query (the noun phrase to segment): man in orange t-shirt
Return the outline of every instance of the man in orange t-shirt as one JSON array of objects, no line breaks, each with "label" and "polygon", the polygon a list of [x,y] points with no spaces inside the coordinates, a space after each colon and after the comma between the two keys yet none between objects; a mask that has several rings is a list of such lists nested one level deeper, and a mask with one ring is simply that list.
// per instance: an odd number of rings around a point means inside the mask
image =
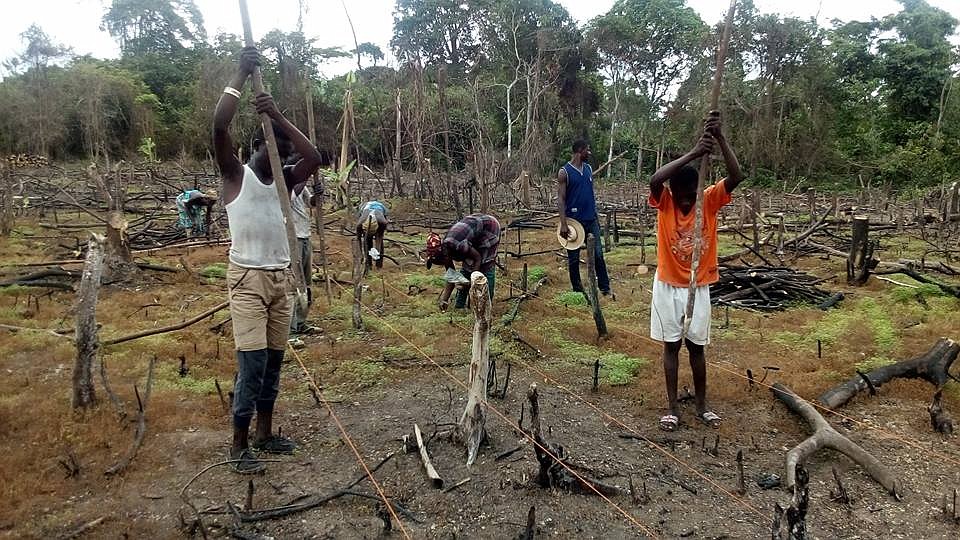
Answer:
[{"label": "man in orange t-shirt", "polygon": [[653,287],[653,300],[651,306],[651,337],[664,343],[663,356],[669,412],[660,419],[661,430],[675,431],[679,423],[677,396],[679,355],[694,245],[695,206],[697,195],[698,172],[689,164],[702,156],[706,159],[716,145],[720,147],[729,176],[704,190],[701,255],[697,275],[694,311],[686,339],[694,381],[697,418],[708,426],[719,427],[721,418],[706,406],[706,372],[704,348],[709,341],[710,319],[709,285],[718,281],[717,242],[717,215],[721,207],[731,201],[731,194],[743,178],[737,159],[722,132],[719,112],[711,111],[704,123],[704,132],[694,149],[657,170],[651,178],[649,204],[658,210],[657,248],[658,264]]}]

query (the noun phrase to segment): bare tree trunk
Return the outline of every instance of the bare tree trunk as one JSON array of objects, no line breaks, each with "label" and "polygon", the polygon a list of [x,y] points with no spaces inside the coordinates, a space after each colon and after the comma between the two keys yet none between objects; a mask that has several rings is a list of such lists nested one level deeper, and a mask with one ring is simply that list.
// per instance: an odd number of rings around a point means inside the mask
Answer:
[{"label": "bare tree trunk", "polygon": [[2,188],[2,214],[0,214],[0,235],[5,236],[9,236],[14,226],[13,198],[14,194],[13,186],[14,182],[13,176],[11,168],[4,163],[0,163],[0,188]]},{"label": "bare tree trunk", "polygon": [[352,122],[352,92],[348,88],[344,95],[344,111],[342,117],[341,145],[338,166],[339,180],[337,188],[336,203],[339,208],[344,208],[349,206],[349,175],[345,174],[349,159],[349,145]]},{"label": "bare tree trunk", "polygon": [[585,290],[592,309],[594,321],[598,332],[599,337],[604,337],[608,334],[606,323],[599,304],[599,295],[595,265],[597,248],[596,246],[597,240],[595,236],[588,233],[586,239],[586,251],[588,275],[588,282],[584,290]]},{"label": "bare tree trunk", "polygon": [[438,71],[438,85],[441,114],[443,119],[444,131],[443,135],[444,143],[445,160],[444,173],[447,190],[457,214],[458,219],[463,217],[462,205],[459,196],[456,185],[451,173],[451,167],[452,161],[450,149],[450,134],[449,113],[446,101],[446,82],[447,78],[445,68],[441,67]]},{"label": "bare tree trunk", "polygon": [[471,364],[468,377],[469,391],[467,404],[460,421],[459,428],[461,436],[466,445],[467,455],[466,466],[471,466],[475,461],[481,442],[486,438],[485,425],[486,415],[484,409],[487,397],[487,380],[489,369],[489,339],[491,316],[491,304],[488,288],[487,278],[481,272],[473,272],[471,276],[470,300],[475,316]]},{"label": "bare tree trunk", "polygon": [[402,155],[402,151],[401,108],[401,91],[398,87],[396,95],[396,136],[393,165],[394,189],[397,196],[403,196],[402,179],[402,163],[401,159]]},{"label": "bare tree trunk", "polygon": [[818,401],[828,408],[835,409],[845,404],[860,392],[869,388],[873,392],[882,385],[896,378],[917,378],[925,380],[938,389],[950,379],[949,370],[960,352],[960,344],[946,338],[940,338],[929,351],[917,357],[881,367],[850,379],[825,392],[818,397]]},{"label": "bare tree trunk", "polygon": [[74,409],[91,407],[96,401],[92,368],[99,347],[96,318],[96,309],[104,258],[104,237],[96,234],[91,234],[79,290],[76,317],[76,343],[77,353],[73,376],[73,394],[72,405]]}]

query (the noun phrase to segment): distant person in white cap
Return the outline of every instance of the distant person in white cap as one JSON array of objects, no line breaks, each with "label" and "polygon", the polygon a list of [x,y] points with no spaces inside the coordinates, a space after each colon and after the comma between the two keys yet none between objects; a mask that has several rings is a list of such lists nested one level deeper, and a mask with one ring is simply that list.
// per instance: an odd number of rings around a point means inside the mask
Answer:
[{"label": "distant person in white cap", "polygon": [[[603,255],[603,251],[593,186],[592,170],[588,161],[591,156],[590,145],[581,139],[574,142],[572,148],[572,158],[558,171],[558,203],[560,219],[559,235],[563,239],[571,238],[571,221],[576,220],[583,228],[579,230],[595,236],[595,266],[599,290],[605,296],[610,294],[610,283]],[[583,243],[583,238],[574,243],[577,247],[573,249],[567,249],[569,278],[572,290],[576,292],[584,292],[580,276],[579,265],[580,247]]]},{"label": "distant person in white cap", "polygon": [[366,202],[360,207],[356,227],[357,237],[367,254],[366,261],[367,268],[371,268],[371,262],[375,263],[377,269],[382,268],[383,260],[383,239],[387,226],[387,208],[382,202],[374,200]]}]

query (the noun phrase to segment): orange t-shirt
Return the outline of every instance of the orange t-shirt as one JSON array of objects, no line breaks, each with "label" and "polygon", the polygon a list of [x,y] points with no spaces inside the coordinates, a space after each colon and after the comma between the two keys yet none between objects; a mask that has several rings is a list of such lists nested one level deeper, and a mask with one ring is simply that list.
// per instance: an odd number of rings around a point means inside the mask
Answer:
[{"label": "orange t-shirt", "polygon": [[[650,206],[658,210],[657,243],[657,275],[660,280],[670,285],[678,287],[688,287],[689,283],[694,241],[695,208],[691,210],[688,215],[683,215],[675,203],[669,188],[664,186],[660,199],[656,200],[651,192],[649,200]],[[719,281],[717,251],[717,216],[721,207],[729,203],[732,199],[725,186],[725,178],[706,188],[704,194],[702,236],[703,241],[699,268],[697,274],[697,286],[708,285]]]}]

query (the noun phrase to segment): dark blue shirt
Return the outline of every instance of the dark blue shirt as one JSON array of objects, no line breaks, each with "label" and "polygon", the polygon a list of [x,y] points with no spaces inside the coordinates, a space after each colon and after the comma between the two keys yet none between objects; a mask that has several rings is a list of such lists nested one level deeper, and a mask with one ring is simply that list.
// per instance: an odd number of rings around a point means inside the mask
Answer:
[{"label": "dark blue shirt", "polygon": [[592,169],[588,163],[582,163],[582,172],[578,170],[569,162],[563,166],[567,176],[565,203],[565,210],[567,217],[573,218],[582,223],[597,219],[596,204],[593,187]]}]

